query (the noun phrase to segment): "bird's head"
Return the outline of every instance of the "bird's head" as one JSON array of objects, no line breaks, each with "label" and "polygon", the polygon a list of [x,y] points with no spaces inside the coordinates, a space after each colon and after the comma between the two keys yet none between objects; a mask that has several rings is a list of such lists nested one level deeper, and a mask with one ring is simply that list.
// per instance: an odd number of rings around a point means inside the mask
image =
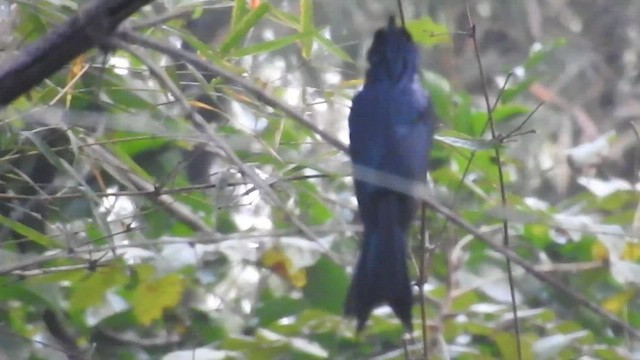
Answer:
[{"label": "bird's head", "polygon": [[412,81],[416,73],[418,66],[418,50],[410,35],[404,27],[400,27],[395,24],[395,19],[392,15],[387,26],[376,31],[372,44],[368,52],[367,57],[370,67],[367,73],[367,82],[384,81],[391,81],[395,82],[406,81]]}]

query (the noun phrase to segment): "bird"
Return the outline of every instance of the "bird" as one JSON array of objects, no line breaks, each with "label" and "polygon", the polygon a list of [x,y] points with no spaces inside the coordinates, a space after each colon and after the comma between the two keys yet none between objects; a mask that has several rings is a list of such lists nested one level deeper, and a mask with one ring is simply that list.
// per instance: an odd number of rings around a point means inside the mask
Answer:
[{"label": "bird", "polygon": [[367,175],[359,175],[358,169],[366,169],[414,183],[426,183],[428,156],[433,138],[435,117],[427,92],[421,85],[418,77],[419,61],[419,50],[405,27],[396,25],[395,18],[391,16],[387,26],[376,31],[367,56],[369,67],[366,72],[363,88],[354,96],[348,120],[350,145],[349,149],[354,172],[355,190],[360,218],[364,228],[359,256],[345,301],[344,312],[346,316],[357,318],[357,334],[363,330],[374,308],[388,303],[408,333],[412,331],[411,309],[412,305],[412,292],[407,267],[407,242],[408,232],[420,202],[409,194],[367,180]]}]

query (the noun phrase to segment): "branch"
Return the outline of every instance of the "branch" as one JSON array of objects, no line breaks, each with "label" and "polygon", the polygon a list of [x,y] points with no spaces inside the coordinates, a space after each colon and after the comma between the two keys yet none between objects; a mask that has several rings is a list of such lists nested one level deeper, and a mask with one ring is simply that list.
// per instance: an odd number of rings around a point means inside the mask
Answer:
[{"label": "branch", "polygon": [[202,71],[205,71],[222,79],[229,84],[237,86],[243,89],[257,100],[275,109],[278,109],[295,121],[301,125],[309,129],[325,141],[337,149],[342,151],[348,154],[348,147],[335,137],[303,117],[295,110],[288,105],[268,94],[262,89],[250,82],[234,75],[223,69],[202,59],[196,55],[192,54],[174,46],[145,37],[128,30],[122,30],[117,33],[118,37],[126,42],[148,48],[164,54],[174,59],[183,61]]},{"label": "branch", "polygon": [[166,332],[154,338],[143,338],[130,331],[123,332],[119,330],[114,330],[110,329],[105,326],[99,326],[97,330],[107,337],[113,340],[123,344],[138,346],[144,348],[165,347],[179,344],[182,340],[178,334]]},{"label": "branch", "polygon": [[[151,190],[129,190],[117,191],[95,192],[91,193],[92,196],[99,198],[109,197],[130,196],[170,195],[175,194],[183,194],[191,192],[198,192],[218,188],[222,185],[218,183],[205,183],[188,186],[171,188],[155,188]],[[0,193],[0,201],[23,200],[41,200],[49,202],[87,197],[87,193],[80,188],[76,188],[78,191],[66,192],[70,191],[71,187],[67,187],[54,195],[41,194],[37,195],[29,195],[10,193]],[[274,186],[280,183],[322,178],[329,178],[330,175],[318,174],[312,175],[299,175],[274,179],[272,180],[267,180],[268,186]],[[244,181],[232,181],[224,184],[223,187],[236,187],[250,185],[252,182]],[[335,177],[340,177],[343,175],[335,175]]]},{"label": "branch", "polygon": [[567,297],[575,303],[588,309],[604,319],[610,324],[620,327],[635,338],[640,340],[640,331],[607,311],[561,281],[546,273],[539,271],[534,264],[524,259],[512,250],[494,241],[456,213],[435,201],[429,193],[429,189],[423,184],[361,166],[354,166],[354,175],[356,179],[363,179],[372,184],[410,195],[424,202],[426,206],[445,217],[452,223],[481,241],[491,249],[521,267],[534,277],[543,283],[547,284]]},{"label": "branch", "polygon": [[[489,98],[485,75],[476,34],[476,26],[471,17],[468,1],[466,4],[468,20],[471,30],[469,36],[471,37],[481,82],[487,113],[487,122],[489,125],[492,139],[497,139],[497,135],[493,118],[493,111]],[[516,351],[518,360],[522,360],[522,347],[518,311],[516,301],[515,289],[511,261],[507,256],[506,265],[511,301],[516,341]],[[496,158],[501,199],[501,203],[503,207],[507,207],[507,197],[505,187],[505,179],[502,164],[500,148],[495,146],[494,153]],[[503,240],[503,244],[505,248],[509,248],[510,244],[509,229],[509,224],[506,218],[502,220]]]},{"label": "branch", "polygon": [[626,331],[636,339],[640,339],[640,330],[636,329],[594,303],[584,296],[557,279],[546,273],[540,271],[532,264],[522,258],[512,250],[494,242],[478,230],[472,225],[447,208],[437,203],[431,199],[424,196],[422,198],[429,207],[446,217],[450,221],[477,238],[494,251],[498,252],[510,261],[518,265],[527,271],[531,275],[540,281],[549,285],[556,290],[573,300],[576,304],[584,307],[607,320],[610,324],[618,326]]},{"label": "branch", "polygon": [[62,347],[68,360],[90,360],[93,347],[81,348],[78,344],[77,336],[74,335],[72,330],[64,323],[60,316],[50,309],[46,309],[43,314],[42,318],[45,325],[50,334],[53,336]]},{"label": "branch", "polygon": [[163,207],[164,210],[196,231],[211,232],[212,228],[198,216],[187,206],[168,195],[157,195],[157,187],[152,183],[128,170],[128,166],[115,156],[105,149],[101,148],[87,148],[86,152],[89,156],[102,164],[104,169],[112,174],[115,178],[125,180],[121,182],[132,187],[137,191],[145,192],[148,196],[150,200]]},{"label": "branch", "polygon": [[12,60],[7,65],[0,67],[0,106],[7,105],[59,70],[75,58],[90,49],[101,45],[106,38],[115,31],[119,24],[143,6],[151,2],[153,0],[93,0],[81,9],[64,24],[54,29],[34,43],[27,46]]},{"label": "branch", "polygon": [[299,218],[289,211],[273,189],[270,186],[257,172],[254,168],[247,165],[241,160],[233,149],[228,144],[223,137],[219,136],[217,132],[213,131],[210,124],[209,124],[195,112],[184,95],[169,78],[168,74],[155,64],[146,60],[147,56],[143,53],[136,51],[120,40],[114,39],[113,43],[117,46],[123,48],[131,53],[147,66],[150,72],[157,80],[161,84],[167,89],[183,108],[191,119],[203,129],[208,137],[211,144],[222,151],[232,163],[236,165],[243,175],[250,179],[269,203],[280,208],[293,224],[304,234],[309,238],[315,241],[318,238],[313,233]]}]

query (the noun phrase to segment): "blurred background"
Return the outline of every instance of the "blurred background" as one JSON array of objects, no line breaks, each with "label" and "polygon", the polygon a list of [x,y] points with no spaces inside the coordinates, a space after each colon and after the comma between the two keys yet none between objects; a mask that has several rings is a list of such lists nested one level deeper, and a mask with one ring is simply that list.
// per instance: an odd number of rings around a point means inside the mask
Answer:
[{"label": "blurred background", "polygon": [[[397,11],[397,1],[279,0],[193,1],[154,1],[125,22],[124,29],[160,44],[152,48],[120,37],[115,48],[88,52],[2,110],[0,117],[0,359],[470,359],[518,359],[507,268],[503,257],[431,210],[423,217],[432,247],[425,251],[417,226],[412,238],[411,278],[426,278],[424,288],[415,287],[414,339],[403,342],[401,326],[386,306],[375,311],[364,334],[357,338],[353,321],[342,318],[343,301],[357,254],[360,230],[348,156],[315,130],[315,126],[346,145],[348,109],[366,70],[365,55],[375,30]],[[491,0],[483,1],[403,1],[405,18],[422,56],[421,82],[429,91],[439,119],[429,178],[433,196],[496,243],[503,244],[502,222],[506,220],[511,246],[519,255],[632,328],[640,327],[640,257],[638,203],[638,154],[640,3],[635,1]],[[523,359],[640,359],[638,339],[625,329],[582,307],[575,298],[557,291],[513,265],[514,289]],[[0,65],[75,14],[87,2],[68,0],[0,0]],[[185,60],[192,54],[242,81],[230,82]],[[489,97],[496,131],[507,141],[491,140],[485,95]],[[178,48],[182,56],[171,56],[163,47]],[[424,329],[428,334],[426,351],[421,340]],[[266,105],[263,96],[281,101]],[[508,205],[500,205],[504,189]]]}]

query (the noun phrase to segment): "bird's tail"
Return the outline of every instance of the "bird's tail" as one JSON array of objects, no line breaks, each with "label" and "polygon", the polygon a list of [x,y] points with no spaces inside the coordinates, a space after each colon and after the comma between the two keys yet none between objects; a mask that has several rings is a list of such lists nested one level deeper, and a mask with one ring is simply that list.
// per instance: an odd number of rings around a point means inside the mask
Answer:
[{"label": "bird's tail", "polygon": [[412,295],[407,269],[405,237],[406,227],[401,225],[407,221],[398,217],[407,213],[400,208],[406,206],[402,199],[396,194],[391,193],[383,197],[378,207],[379,212],[375,231],[365,232],[363,246],[347,297],[345,307],[345,314],[357,318],[357,331],[360,332],[364,327],[372,311],[375,307],[384,303],[389,305],[408,331],[412,330],[411,317]]}]

